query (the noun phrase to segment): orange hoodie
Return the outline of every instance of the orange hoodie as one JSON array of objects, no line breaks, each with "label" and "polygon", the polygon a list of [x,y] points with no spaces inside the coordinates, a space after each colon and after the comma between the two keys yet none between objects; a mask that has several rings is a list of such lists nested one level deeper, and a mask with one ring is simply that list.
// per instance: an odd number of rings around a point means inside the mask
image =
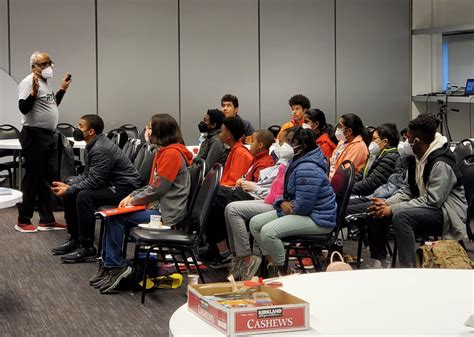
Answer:
[{"label": "orange hoodie", "polygon": [[253,157],[249,150],[243,145],[241,141],[237,141],[233,146],[228,156],[225,164],[223,173],[222,178],[220,184],[224,186],[235,186],[237,180],[243,176],[247,172],[253,161]]},{"label": "orange hoodie", "polygon": [[185,159],[188,167],[192,164],[193,154],[187,149],[185,145],[179,144],[171,144],[167,146],[160,148],[155,156],[153,163],[152,169],[152,173],[150,177],[149,183],[151,186],[156,176],[162,177],[166,179],[170,182],[174,181],[178,173],[181,166],[181,158]]},{"label": "orange hoodie", "polygon": [[340,165],[343,161],[348,160],[352,162],[354,166],[356,173],[363,168],[365,164],[368,157],[368,150],[366,145],[361,136],[359,135],[350,142],[346,144],[343,150],[339,153],[339,149],[345,144],[344,140],[339,142],[330,159],[330,170],[329,179],[331,180],[335,172]]}]

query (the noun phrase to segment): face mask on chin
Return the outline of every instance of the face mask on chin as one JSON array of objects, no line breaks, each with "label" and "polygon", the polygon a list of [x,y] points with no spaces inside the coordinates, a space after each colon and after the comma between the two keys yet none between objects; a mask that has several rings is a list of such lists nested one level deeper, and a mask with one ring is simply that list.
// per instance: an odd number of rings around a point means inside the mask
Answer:
[{"label": "face mask on chin", "polygon": [[41,71],[41,75],[44,79],[48,79],[53,77],[53,70],[51,66],[50,66],[46,68]]}]

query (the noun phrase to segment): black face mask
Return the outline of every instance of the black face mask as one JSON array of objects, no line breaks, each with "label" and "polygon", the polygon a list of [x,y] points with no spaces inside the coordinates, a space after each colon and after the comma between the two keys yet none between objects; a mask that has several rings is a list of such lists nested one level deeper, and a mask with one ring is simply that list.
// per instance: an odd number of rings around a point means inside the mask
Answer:
[{"label": "black face mask", "polygon": [[209,128],[207,124],[203,121],[202,121],[198,124],[198,128],[201,133],[205,133],[209,131]]},{"label": "black face mask", "polygon": [[75,141],[83,141],[85,140],[84,135],[82,130],[78,128],[75,128],[73,132],[73,136]]}]

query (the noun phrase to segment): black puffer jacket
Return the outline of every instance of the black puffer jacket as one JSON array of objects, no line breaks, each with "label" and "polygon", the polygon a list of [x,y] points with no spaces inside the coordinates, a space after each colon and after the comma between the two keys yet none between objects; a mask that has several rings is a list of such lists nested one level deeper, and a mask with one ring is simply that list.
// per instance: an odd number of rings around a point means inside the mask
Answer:
[{"label": "black puffer jacket", "polygon": [[352,194],[365,196],[372,194],[378,187],[386,183],[389,177],[395,170],[397,161],[400,157],[397,148],[392,148],[388,149],[384,149],[371,165],[370,168],[365,167],[365,168],[356,174],[356,182],[353,188]]},{"label": "black puffer jacket", "polygon": [[95,190],[107,187],[125,193],[129,193],[142,186],[139,174],[130,161],[124,154],[121,149],[114,144],[105,135],[100,134],[86,146],[84,155],[85,165],[84,173],[73,180],[67,192],[71,194],[83,190]]}]

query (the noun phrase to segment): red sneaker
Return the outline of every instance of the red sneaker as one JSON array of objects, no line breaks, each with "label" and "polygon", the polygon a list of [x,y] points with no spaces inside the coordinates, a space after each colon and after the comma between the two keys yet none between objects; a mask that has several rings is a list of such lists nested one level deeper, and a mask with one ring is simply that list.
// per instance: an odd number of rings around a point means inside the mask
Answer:
[{"label": "red sneaker", "polygon": [[17,223],[14,228],[16,230],[20,232],[29,233],[37,232],[37,228],[31,224],[23,224]]},{"label": "red sneaker", "polygon": [[37,229],[40,231],[46,231],[59,230],[63,230],[67,228],[67,226],[63,224],[55,222],[51,223],[45,224],[40,223]]}]

